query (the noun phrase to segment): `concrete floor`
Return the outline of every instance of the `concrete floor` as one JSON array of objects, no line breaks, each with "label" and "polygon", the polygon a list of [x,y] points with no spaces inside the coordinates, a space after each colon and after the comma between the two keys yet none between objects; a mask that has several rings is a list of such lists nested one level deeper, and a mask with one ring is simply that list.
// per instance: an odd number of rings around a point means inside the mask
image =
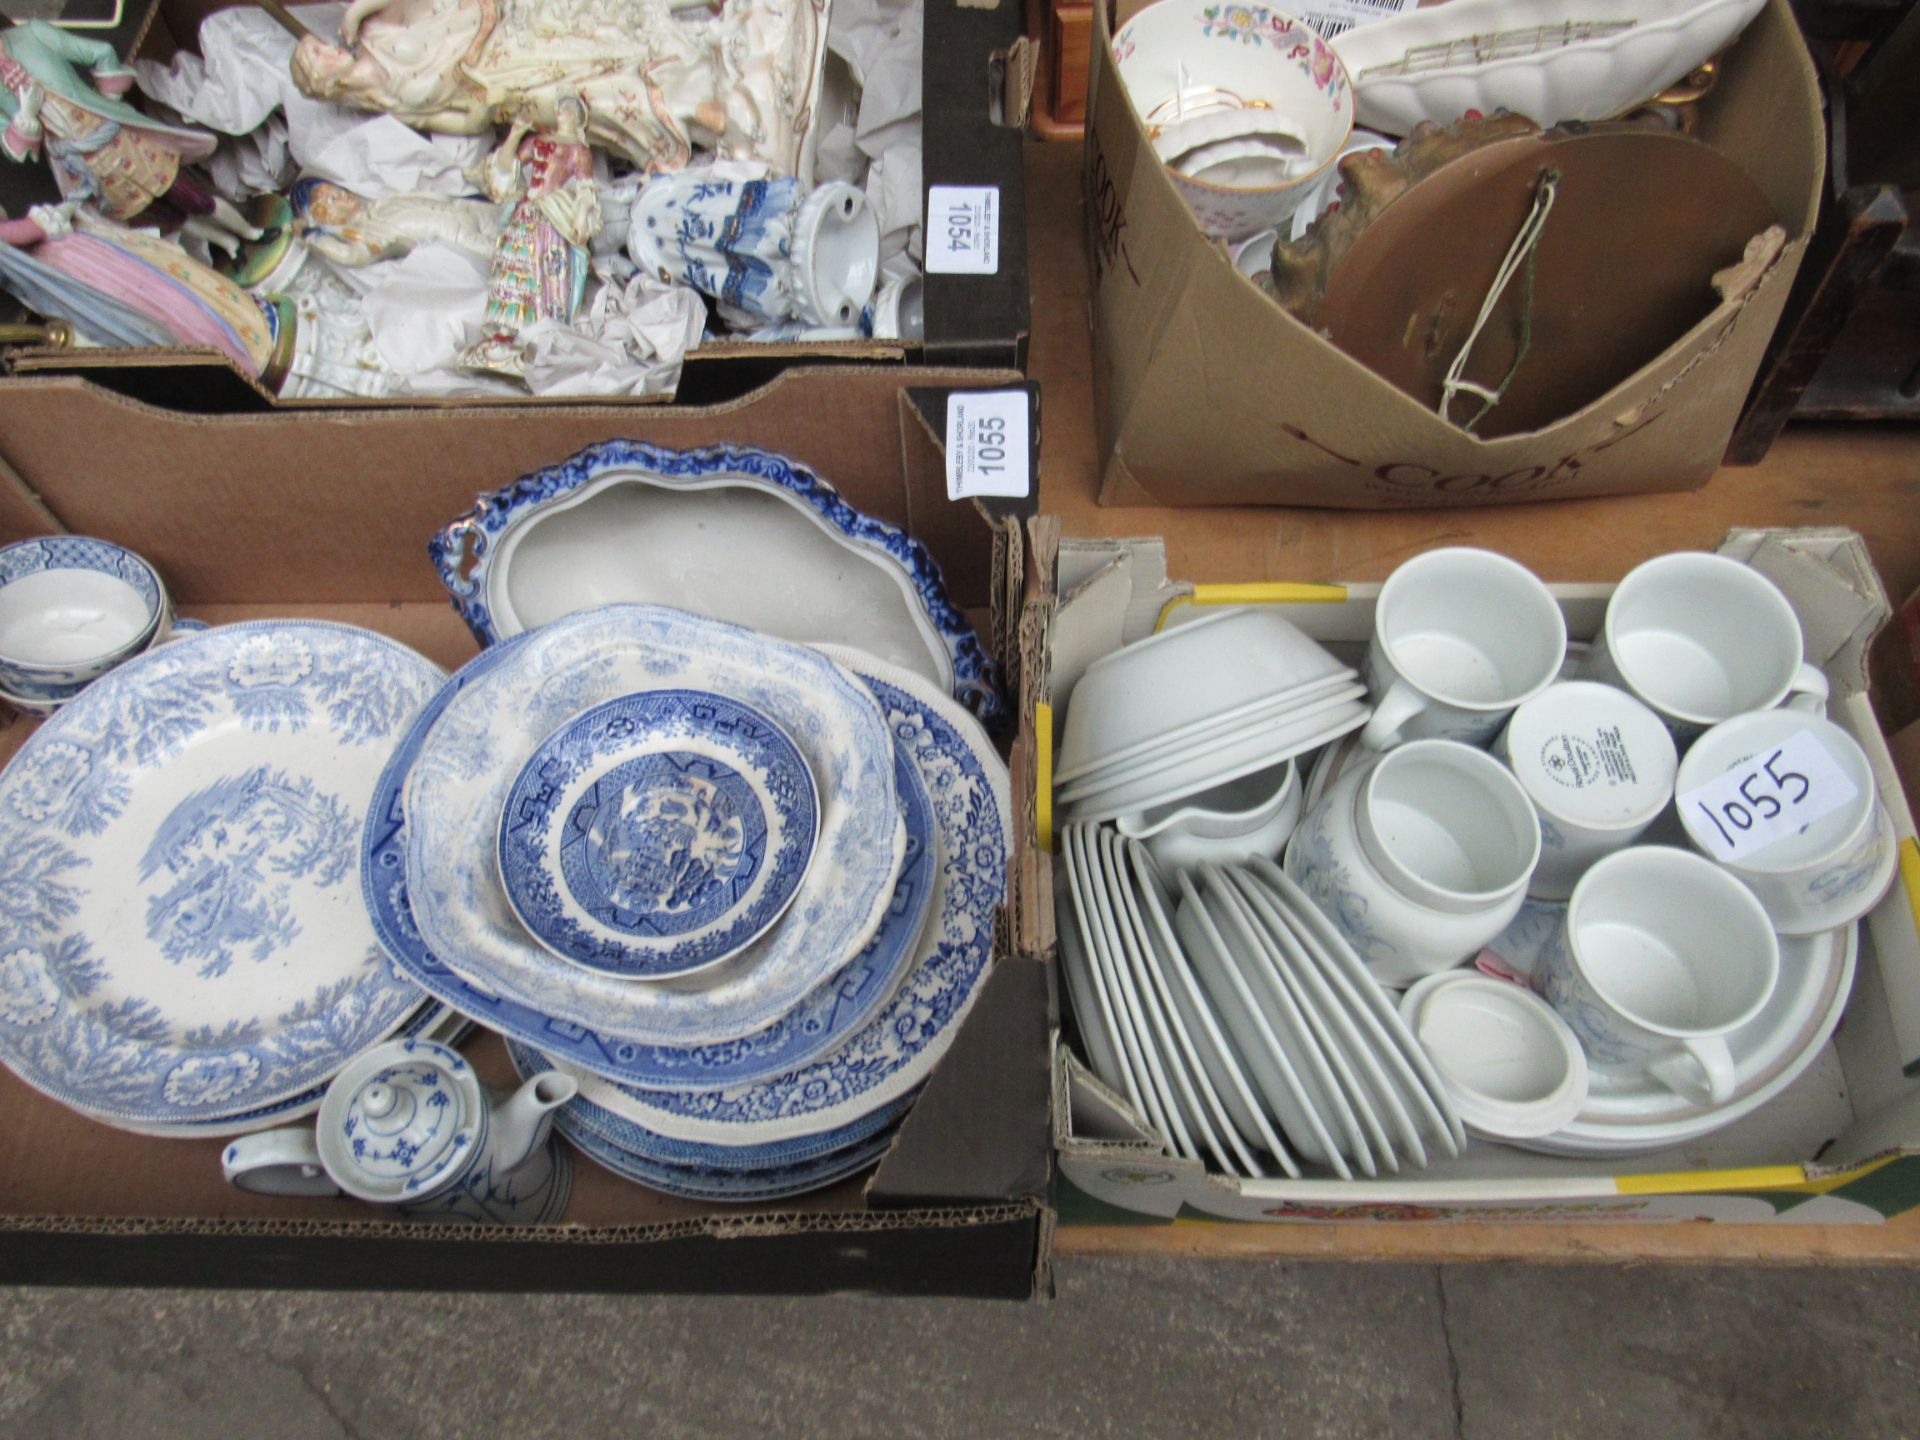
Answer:
[{"label": "concrete floor", "polygon": [[1536,1440],[1554,1436],[1871,1437],[1920,1434],[1920,1271],[1327,1266],[1124,1259],[1062,1263],[1052,1306],[906,1301],[328,1295],[240,1292],[0,1290],[0,1434],[12,1440],[269,1436],[282,1440],[593,1437],[833,1435],[843,1437],[1228,1435],[1238,1440],[1295,1434]]}]

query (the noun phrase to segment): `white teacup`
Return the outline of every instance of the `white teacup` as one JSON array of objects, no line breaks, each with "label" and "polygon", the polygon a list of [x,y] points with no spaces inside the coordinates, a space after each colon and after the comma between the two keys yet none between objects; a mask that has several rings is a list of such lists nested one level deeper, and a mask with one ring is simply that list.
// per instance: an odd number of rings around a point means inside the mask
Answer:
[{"label": "white teacup", "polygon": [[1542,835],[1541,857],[1527,891],[1536,899],[1566,900],[1585,871],[1600,858],[1636,842],[1673,797],[1678,758],[1674,740],[1658,716],[1627,692],[1587,680],[1556,683],[1517,708],[1493,749],[1514,772],[1539,812]]},{"label": "white teacup", "polygon": [[[1720,859],[1712,847],[1713,822],[1694,807],[1682,805],[1678,814],[1691,842],[1742,882],[1760,901],[1778,932],[1795,936],[1817,934],[1850,923],[1874,908],[1892,881],[1897,842],[1891,821],[1880,802],[1870,762],[1854,739],[1832,721],[1791,710],[1765,710],[1734,717],[1712,728],[1694,742],[1679,770],[1678,790],[1681,796],[1750,760],[1768,755],[1803,732],[1810,732],[1855,789],[1851,799],[1803,827],[1735,860]],[[1791,804],[1799,785],[1791,782],[1782,790],[1764,787],[1773,805]]]},{"label": "white teacup", "polygon": [[1521,905],[1541,844],[1533,805],[1508,769],[1484,752],[1451,741],[1429,740],[1402,745],[1366,765],[1349,766],[1301,821],[1287,851],[1286,870],[1339,929],[1382,984],[1399,987],[1460,964],[1507,927]]},{"label": "white teacup", "polygon": [[1379,594],[1364,674],[1377,707],[1361,738],[1366,747],[1380,750],[1407,740],[1437,738],[1481,745],[1492,739],[1515,708],[1544,690],[1558,675],[1568,645],[1564,617],[1547,587],[1523,565],[1490,551],[1463,547],[1432,550],[1399,566]]},{"label": "white teacup", "polygon": [[1742,884],[1710,861],[1684,850],[1639,845],[1598,860],[1574,889],[1564,926],[1543,953],[1533,984],[1578,1034],[1592,1064],[1604,1070],[1643,1070],[1678,1094],[1701,1104],[1721,1104],[1733,1097],[1740,1079],[1725,1038],[1755,1017],[1771,996],[1779,974],[1779,944],[1766,912]]},{"label": "white teacup", "polygon": [[1683,743],[1730,716],[1775,707],[1784,701],[1812,713],[1822,710],[1829,691],[1825,676],[1806,662],[1799,619],[1780,590],[1756,570],[1728,557],[1698,552],[1679,552],[1654,558],[1635,568],[1622,580],[1609,601],[1602,633],[1587,656],[1584,675],[1628,690],[1654,709]]}]

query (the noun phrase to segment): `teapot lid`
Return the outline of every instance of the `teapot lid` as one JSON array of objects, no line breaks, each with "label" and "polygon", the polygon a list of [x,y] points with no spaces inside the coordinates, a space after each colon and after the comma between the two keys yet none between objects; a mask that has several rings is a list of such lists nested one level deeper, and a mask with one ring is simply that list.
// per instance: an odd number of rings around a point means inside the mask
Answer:
[{"label": "teapot lid", "polygon": [[355,1197],[378,1203],[404,1203],[424,1199],[463,1174],[484,1145],[488,1121],[488,1100],[469,1063],[456,1051],[432,1041],[409,1039],[389,1042],[363,1052],[342,1069],[328,1088],[318,1119],[316,1138],[322,1163],[340,1188]]}]

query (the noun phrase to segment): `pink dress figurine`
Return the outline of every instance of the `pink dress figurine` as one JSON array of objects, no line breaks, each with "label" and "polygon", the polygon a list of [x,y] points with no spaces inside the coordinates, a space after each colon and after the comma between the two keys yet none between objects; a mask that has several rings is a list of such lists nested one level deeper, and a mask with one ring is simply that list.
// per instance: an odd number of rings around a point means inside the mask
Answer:
[{"label": "pink dress figurine", "polygon": [[110,220],[125,222],[143,214],[179,225],[232,252],[238,237],[258,239],[261,235],[227,202],[182,169],[182,161],[203,158],[215,149],[215,137],[204,131],[165,124],[148,117],[120,99],[134,77],[107,43],[69,32],[44,21],[27,21],[0,33],[0,117],[6,121],[0,144],[8,158],[20,163],[45,153],[62,198],[89,206]]},{"label": "pink dress figurine", "polygon": [[492,258],[483,336],[460,360],[463,367],[515,375],[525,373],[522,332],[540,320],[570,323],[582,300],[589,267],[589,243],[601,225],[598,199],[592,176],[592,154],[585,137],[585,107],[576,97],[561,101],[553,134],[532,133],[525,122],[515,122],[505,142],[488,159],[484,188],[494,200],[515,200],[504,219]]}]

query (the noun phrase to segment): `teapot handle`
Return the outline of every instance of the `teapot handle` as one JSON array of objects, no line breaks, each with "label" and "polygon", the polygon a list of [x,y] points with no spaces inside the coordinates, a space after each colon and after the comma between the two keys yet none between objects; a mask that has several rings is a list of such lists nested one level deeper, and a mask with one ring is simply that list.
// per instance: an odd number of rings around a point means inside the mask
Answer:
[{"label": "teapot handle", "polygon": [[222,1173],[227,1182],[242,1190],[261,1194],[296,1197],[336,1196],[342,1193],[322,1166],[313,1131],[304,1127],[288,1127],[245,1136],[229,1142],[222,1153]]}]

